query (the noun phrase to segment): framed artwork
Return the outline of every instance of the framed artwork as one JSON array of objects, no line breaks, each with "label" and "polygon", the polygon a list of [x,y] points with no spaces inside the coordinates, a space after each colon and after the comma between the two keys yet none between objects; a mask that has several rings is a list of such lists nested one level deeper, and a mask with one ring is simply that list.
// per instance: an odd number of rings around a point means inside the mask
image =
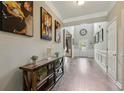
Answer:
[{"label": "framed artwork", "polygon": [[1,9],[0,16],[0,22],[1,28],[0,26],[1,31],[6,32],[8,32],[18,34],[27,36],[31,36],[32,38],[33,34],[33,1],[1,1],[0,4],[0,11]]},{"label": "framed artwork", "polygon": [[60,43],[61,41],[61,26],[59,22],[55,20],[55,42]]},{"label": "framed artwork", "polygon": [[0,30],[2,30],[2,3],[1,2],[3,1],[0,1]]},{"label": "framed artwork", "polygon": [[96,42],[96,34],[94,37],[94,45]]},{"label": "framed artwork", "polygon": [[52,40],[52,17],[45,9],[41,7],[41,12],[40,10],[41,14],[41,17],[40,15],[41,20],[40,18],[41,26],[40,27],[41,31],[39,32],[41,32],[40,35],[41,39],[50,40],[48,41]]},{"label": "framed artwork", "polygon": [[99,32],[97,32],[95,38],[96,36],[96,43],[100,42],[99,41]]},{"label": "framed artwork", "polygon": [[65,36],[66,32],[65,34],[65,29],[62,30],[63,34],[63,49],[65,49]]},{"label": "framed artwork", "polygon": [[103,27],[99,33],[99,41],[102,42],[104,41],[104,36]]}]

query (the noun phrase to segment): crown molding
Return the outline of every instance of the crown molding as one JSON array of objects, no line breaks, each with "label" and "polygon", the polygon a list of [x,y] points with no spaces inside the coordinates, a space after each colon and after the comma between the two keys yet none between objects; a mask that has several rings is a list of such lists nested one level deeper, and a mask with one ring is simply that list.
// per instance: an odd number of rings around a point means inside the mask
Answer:
[{"label": "crown molding", "polygon": [[114,7],[116,5],[117,1],[114,1],[110,6],[107,12],[110,13],[108,12],[112,12],[111,11]]},{"label": "crown molding", "polygon": [[91,14],[83,16],[75,17],[70,18],[66,19],[63,20],[63,23],[67,23],[75,21],[85,20],[99,17],[106,17],[108,13],[109,12],[99,12],[97,13]]},{"label": "crown molding", "polygon": [[63,23],[67,23],[77,21],[91,19],[101,17],[106,17],[108,14],[113,8],[117,2],[116,1],[111,4],[108,10],[103,12],[99,12],[95,13],[82,16],[75,17],[64,19],[62,17],[59,11],[58,12],[58,8],[57,10],[56,8],[52,3],[51,1],[45,1],[46,5],[51,9],[52,9],[52,10],[55,14]]},{"label": "crown molding", "polygon": [[53,11],[53,14],[54,12],[56,16],[62,21],[62,17],[58,10],[57,10],[53,4],[49,1],[45,1],[46,5]]}]

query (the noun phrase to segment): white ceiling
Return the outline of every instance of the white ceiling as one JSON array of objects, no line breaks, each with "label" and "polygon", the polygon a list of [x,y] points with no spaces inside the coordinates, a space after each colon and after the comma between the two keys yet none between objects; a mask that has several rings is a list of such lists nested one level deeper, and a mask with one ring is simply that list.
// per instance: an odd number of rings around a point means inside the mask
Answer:
[{"label": "white ceiling", "polygon": [[110,1],[85,1],[85,4],[83,6],[79,6],[75,3],[77,2],[71,1],[50,1],[52,2],[48,2],[52,5],[52,9],[55,9],[52,11],[55,11],[59,16],[62,20],[67,21],[67,20],[76,18],[76,19],[80,17],[85,17],[90,15],[99,14],[103,15],[110,10],[115,3],[116,2]]}]

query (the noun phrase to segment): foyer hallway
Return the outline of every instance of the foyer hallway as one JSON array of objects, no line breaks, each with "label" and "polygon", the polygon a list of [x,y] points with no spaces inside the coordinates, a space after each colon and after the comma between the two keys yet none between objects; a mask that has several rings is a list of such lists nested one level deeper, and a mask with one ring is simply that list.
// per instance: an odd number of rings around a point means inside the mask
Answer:
[{"label": "foyer hallway", "polygon": [[52,90],[55,91],[116,91],[120,89],[118,88],[117,88],[111,80],[102,70],[94,61],[93,59],[83,58],[79,58],[73,59],[65,58],[65,72],[63,76],[60,80]]}]

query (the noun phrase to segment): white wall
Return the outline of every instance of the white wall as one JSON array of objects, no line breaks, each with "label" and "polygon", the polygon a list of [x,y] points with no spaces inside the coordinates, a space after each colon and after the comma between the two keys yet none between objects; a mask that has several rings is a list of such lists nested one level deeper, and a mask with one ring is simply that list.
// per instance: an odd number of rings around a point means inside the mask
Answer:
[{"label": "white wall", "polygon": [[117,20],[117,51],[118,51],[117,55],[118,53],[117,58],[117,69],[118,67],[117,72],[118,79],[117,84],[120,88],[124,89],[124,73],[123,75],[124,69],[124,38],[123,34],[124,36],[124,31],[123,26],[124,28],[124,21],[123,23],[124,19],[124,13],[122,13],[122,11],[124,8],[124,2],[123,1],[119,1],[118,3],[117,1],[115,5],[109,13],[107,17],[107,20],[109,24],[116,16]]},{"label": "white wall", "polygon": [[117,43],[118,50],[117,48],[118,52],[118,57],[117,55],[118,59],[117,58],[118,66],[118,77],[119,87],[120,85],[123,89],[124,91],[124,72],[123,74],[124,70],[124,28],[123,30],[124,25],[123,20],[124,22],[124,13],[122,13],[122,11],[124,8],[124,2],[122,1],[118,1],[111,11],[110,11],[108,15],[107,19],[110,23],[116,16],[117,18],[117,41],[118,45]]},{"label": "white wall", "polygon": [[[56,17],[53,13],[46,5],[44,2],[40,2],[36,1],[38,2],[34,2],[34,36],[32,37],[28,37],[14,34],[3,32],[0,31],[0,90],[22,90],[22,73],[20,69],[19,71],[19,67],[23,65],[31,62],[30,57],[33,55],[37,55],[39,56],[39,60],[45,57],[47,57],[47,55],[46,51],[47,47],[53,47],[53,55],[55,51],[57,51],[61,52],[61,55],[63,55],[63,46],[62,44],[63,40],[60,44],[56,44],[54,41],[54,20]],[[52,41],[48,41],[40,39],[40,7],[42,6],[52,15],[53,19],[53,39]],[[58,20],[59,22],[59,19]]]},{"label": "white wall", "polygon": [[[95,48],[99,49],[100,50],[106,50],[107,48],[107,24],[109,23],[105,22],[101,22],[97,23],[94,23],[94,35],[101,30],[102,27],[104,32],[103,35],[104,33],[104,41],[97,44],[95,44]],[[99,27],[100,25],[100,29]]]},{"label": "white wall", "polygon": [[[64,28],[66,32],[67,30],[72,36],[72,57],[77,57],[81,56],[84,57],[93,57],[94,53],[93,50],[94,52],[93,45],[94,44],[89,44],[94,42],[93,39],[94,41],[93,34],[93,24],[82,24],[80,25],[72,26],[64,27],[63,30]],[[86,45],[87,45],[85,50],[82,51],[80,47],[80,42],[83,41],[81,42],[86,41]],[[88,31],[86,36],[81,36],[80,34],[80,30],[84,28],[88,30],[86,31]],[[74,43],[73,41],[74,39]]]},{"label": "white wall", "polygon": [[94,46],[94,53],[95,61],[102,67],[104,71],[106,71],[106,67],[107,57],[107,24],[109,23],[105,22],[100,22],[98,23],[94,23],[94,37],[98,31],[99,32],[102,27],[103,29],[104,41],[102,42],[96,43]]},{"label": "white wall", "polygon": [[[89,57],[93,57],[94,55],[94,49],[93,45],[94,45],[93,30],[93,24],[83,24],[79,25],[76,25],[74,31],[74,56],[77,57],[75,56]],[[80,34],[80,30],[83,29],[85,29],[83,28],[87,29],[87,34],[85,36],[81,36]],[[81,42],[86,43],[86,48],[82,50],[80,46]]]}]

